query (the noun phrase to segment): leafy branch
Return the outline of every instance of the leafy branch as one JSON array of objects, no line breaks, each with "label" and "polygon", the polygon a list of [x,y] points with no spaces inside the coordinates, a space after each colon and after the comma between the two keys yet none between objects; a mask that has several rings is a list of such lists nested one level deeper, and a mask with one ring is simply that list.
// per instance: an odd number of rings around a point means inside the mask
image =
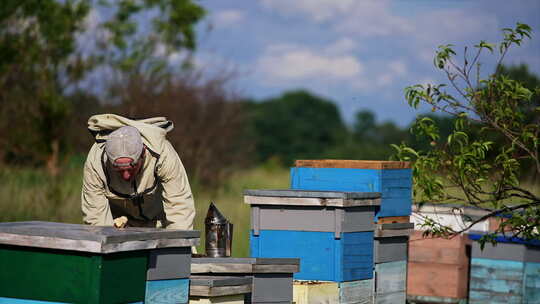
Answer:
[{"label": "leafy branch", "polygon": [[445,74],[450,85],[442,84],[415,85],[405,88],[405,96],[410,106],[416,109],[423,103],[432,107],[432,111],[454,116],[454,128],[445,139],[431,117],[419,117],[410,130],[418,138],[430,141],[430,148],[420,151],[406,144],[392,145],[396,152],[396,159],[414,161],[413,172],[416,197],[422,201],[437,202],[453,202],[489,209],[489,213],[459,231],[444,227],[433,221],[425,221],[430,233],[441,235],[455,235],[468,230],[476,223],[501,213],[511,213],[510,220],[506,220],[496,232],[503,232],[510,227],[520,235],[538,238],[538,225],[530,225],[531,221],[524,214],[538,214],[539,196],[521,185],[524,167],[535,167],[535,174],[540,176],[539,144],[540,126],[538,121],[530,118],[540,115],[540,107],[531,107],[532,92],[521,83],[506,76],[495,73],[483,78],[481,74],[481,60],[484,53],[496,57],[498,65],[502,64],[510,49],[521,45],[525,39],[530,39],[532,30],[527,24],[517,23],[516,28],[503,28],[503,40],[498,45],[482,41],[474,46],[475,52],[469,57],[469,48],[464,48],[462,60],[457,60],[458,55],[451,45],[440,45],[434,60],[434,66]]}]

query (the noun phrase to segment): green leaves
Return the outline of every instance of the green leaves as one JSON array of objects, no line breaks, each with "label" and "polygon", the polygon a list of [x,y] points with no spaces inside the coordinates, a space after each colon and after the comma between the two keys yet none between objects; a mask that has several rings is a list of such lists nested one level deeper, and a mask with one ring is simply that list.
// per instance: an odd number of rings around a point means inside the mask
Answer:
[{"label": "green leaves", "polygon": [[434,61],[435,66],[440,69],[444,69],[445,65],[447,64],[448,60],[450,60],[453,55],[456,55],[455,51],[452,49],[453,45],[452,44],[449,44],[445,45],[441,45],[437,48],[439,49],[436,53],[436,55]]},{"label": "green leaves", "polygon": [[[404,144],[391,146],[396,150],[395,158],[413,162],[413,175],[415,200],[421,202],[449,202],[489,208],[511,214],[511,218],[498,230],[512,228],[521,236],[538,236],[539,220],[531,224],[530,218],[538,215],[540,196],[521,186],[525,165],[540,176],[540,125],[537,118],[540,107],[531,106],[531,100],[540,93],[540,88],[529,89],[521,82],[502,73],[482,77],[480,57],[485,49],[501,63],[510,47],[514,45],[518,46],[526,39],[531,37],[531,28],[527,25],[518,23],[515,28],[503,28],[503,40],[499,45],[481,41],[475,45],[477,52],[471,61],[465,48],[462,66],[456,63],[457,54],[450,44],[439,46],[434,59],[434,66],[446,74],[451,90],[445,92],[445,84],[413,85],[405,88],[405,97],[409,105],[416,109],[423,103],[432,107],[432,111],[452,116],[455,120],[445,139],[440,141],[441,132],[431,117],[419,117],[411,128],[412,133],[430,143],[420,150]],[[432,220],[426,220],[427,234],[444,235],[457,233]],[[511,207],[514,204],[523,204],[515,213]],[[495,241],[487,235],[481,242]],[[471,70],[474,64],[477,68],[476,74]]]}]

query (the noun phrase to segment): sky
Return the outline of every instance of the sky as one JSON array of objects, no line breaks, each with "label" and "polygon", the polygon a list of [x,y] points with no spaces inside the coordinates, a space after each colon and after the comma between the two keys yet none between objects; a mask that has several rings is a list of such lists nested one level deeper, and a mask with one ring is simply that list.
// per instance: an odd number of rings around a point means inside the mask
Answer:
[{"label": "sky", "polygon": [[[445,75],[434,67],[433,58],[438,45],[453,44],[460,55],[465,46],[473,46],[482,40],[496,44],[502,40],[501,28],[515,27],[516,22],[526,23],[533,28],[533,39],[510,51],[505,60],[506,64],[526,63],[533,72],[540,75],[540,1],[534,0],[452,0],[398,0],[394,1],[342,0],[262,0],[256,1],[234,0],[202,0],[197,2],[207,10],[208,16],[197,26],[198,46],[194,59],[197,66],[210,73],[235,72],[231,85],[242,96],[259,100],[276,97],[289,90],[304,89],[336,103],[345,121],[351,123],[358,110],[369,110],[375,113],[379,122],[391,120],[401,126],[409,124],[419,112],[410,108],[404,98],[404,88],[413,84],[445,83]],[[494,56],[481,57],[484,74],[494,71]]]}]

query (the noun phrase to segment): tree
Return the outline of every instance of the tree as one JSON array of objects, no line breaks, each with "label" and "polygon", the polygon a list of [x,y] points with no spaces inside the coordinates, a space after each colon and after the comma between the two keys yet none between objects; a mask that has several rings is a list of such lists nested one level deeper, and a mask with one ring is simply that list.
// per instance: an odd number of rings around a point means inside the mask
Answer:
[{"label": "tree", "polygon": [[[66,145],[66,124],[72,109],[71,104],[66,96],[67,91],[83,81],[86,75],[98,67],[107,67],[107,72],[115,71],[124,72],[136,69],[150,72],[166,69],[167,55],[185,50],[190,51],[195,49],[194,25],[204,14],[204,10],[190,0],[125,0],[115,1],[99,0],[31,0],[25,1],[9,0],[3,2],[0,11],[0,142],[4,148],[0,160],[39,165],[46,164],[51,174],[57,174],[60,153]],[[103,18],[93,29],[88,27],[88,16],[102,12]],[[90,39],[83,39],[88,30],[102,33]]]},{"label": "tree", "polygon": [[[533,91],[503,73],[494,73],[482,78],[480,60],[487,51],[497,58],[497,66],[501,65],[509,50],[531,37],[531,28],[525,24],[518,23],[515,28],[503,28],[503,40],[498,45],[482,41],[475,46],[471,57],[466,46],[460,60],[452,45],[441,45],[434,59],[435,67],[445,73],[450,85],[416,85],[405,88],[405,95],[409,105],[416,108],[422,103],[430,105],[435,112],[445,113],[455,118],[452,132],[443,139],[434,120],[428,117],[419,117],[412,128],[413,134],[430,140],[430,148],[424,151],[416,150],[405,144],[392,146],[397,150],[397,159],[414,161],[413,172],[416,196],[420,201],[461,203],[488,209],[488,214],[476,220],[462,230],[455,231],[438,223],[428,221],[427,234],[450,236],[463,232],[471,228],[473,224],[493,216],[502,216],[506,218],[495,233],[503,233],[510,230],[512,235],[530,239],[540,239],[540,195],[522,183],[523,166],[527,161],[540,174],[539,145],[540,124],[527,118],[540,116],[540,107],[530,107]],[[493,233],[482,238],[482,242],[494,241]],[[495,135],[503,140],[496,144],[490,140]],[[538,95],[539,89],[535,88]]]},{"label": "tree", "polygon": [[341,144],[345,137],[347,131],[339,113],[337,106],[332,102],[304,91],[290,91],[279,97],[267,100],[260,103],[251,103],[249,107],[253,126],[252,136],[255,142],[255,148],[260,161],[265,161],[273,157],[278,159],[285,165],[290,165],[295,159],[324,157],[325,153],[334,145]]}]

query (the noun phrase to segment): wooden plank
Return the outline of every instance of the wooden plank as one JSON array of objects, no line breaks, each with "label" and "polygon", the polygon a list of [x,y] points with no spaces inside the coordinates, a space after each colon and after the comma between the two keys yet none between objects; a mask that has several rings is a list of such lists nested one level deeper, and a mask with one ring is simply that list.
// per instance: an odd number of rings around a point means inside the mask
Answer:
[{"label": "wooden plank", "polygon": [[333,191],[308,190],[286,189],[263,190],[248,189],[243,191],[244,196],[256,196],[276,198],[286,197],[297,198],[317,198],[336,199],[355,200],[376,199],[381,197],[381,193],[377,192],[355,192]]},{"label": "wooden plank", "polygon": [[[465,235],[459,235],[452,238],[427,237],[423,237],[423,231],[415,230],[411,235],[409,244],[410,248],[417,247],[427,247],[450,248],[464,248],[468,245],[472,243],[470,239]],[[413,253],[411,250],[411,257]]]},{"label": "wooden plank", "polygon": [[378,230],[401,230],[414,229],[414,223],[395,223],[385,224],[377,223],[376,228]]},{"label": "wooden plank", "polygon": [[373,301],[377,304],[391,304],[402,303],[406,303],[406,292],[404,291],[397,291],[399,292],[386,293],[382,294],[377,294],[375,297],[375,301]]},{"label": "wooden plank", "polygon": [[398,216],[394,217],[379,217],[377,223],[380,224],[402,223],[409,223],[410,221],[410,216]]},{"label": "wooden plank", "polygon": [[191,262],[195,264],[241,264],[264,265],[277,265],[275,266],[284,265],[300,265],[300,260],[296,258],[246,258],[224,257],[217,257],[215,258],[203,257],[192,258]]},{"label": "wooden plank", "polygon": [[293,283],[292,274],[283,274],[270,273],[266,274],[257,274],[253,275],[253,284],[251,296],[252,303],[291,303],[293,295]]},{"label": "wooden plank", "polygon": [[375,294],[381,294],[392,293],[406,290],[407,266],[407,261],[397,261],[395,262],[381,263],[375,265],[375,289],[376,287]]},{"label": "wooden plank", "polygon": [[478,242],[472,242],[472,257],[475,258],[491,259],[498,260],[523,261],[525,261],[527,248],[524,244],[501,243],[494,245],[490,243],[486,243],[484,249],[482,250]]},{"label": "wooden plank", "polygon": [[0,244],[12,245],[43,248],[69,250],[96,253],[110,253],[149,249],[175,247],[189,247],[199,245],[200,238],[176,239],[161,239],[134,241],[128,241],[120,243],[115,243],[105,244],[99,241],[67,239],[55,237],[37,236],[25,235],[6,233],[0,233]]},{"label": "wooden plank", "polygon": [[[373,252],[373,232],[360,232],[342,233],[341,239],[336,240],[332,232],[281,231],[276,230],[261,230],[259,236],[250,235],[251,257],[293,257],[301,259],[300,272],[294,274],[295,279],[307,280],[342,281],[360,280],[372,278]],[[283,246],[284,242],[288,246]]]},{"label": "wooden plank", "polygon": [[427,296],[421,296],[407,295],[407,303],[416,304],[424,304],[422,303],[431,304],[435,303],[438,304],[467,304],[467,299],[465,298],[460,299],[458,298],[443,297]]},{"label": "wooden plank", "polygon": [[413,230],[411,229],[390,230],[386,230],[377,229],[375,232],[374,236],[377,238],[399,237],[409,237],[413,232]]},{"label": "wooden plank", "polygon": [[25,299],[18,299],[14,298],[0,297],[0,304],[67,304],[67,302],[56,302],[44,301]]},{"label": "wooden plank", "polygon": [[191,265],[191,273],[274,273],[293,273],[299,271],[300,260],[296,258],[193,258]]},{"label": "wooden plank", "polygon": [[148,255],[148,261],[147,280],[154,280],[175,279],[186,278],[190,276],[191,255],[191,247],[182,247],[180,248],[167,248],[151,250]]},{"label": "wooden plank", "polygon": [[226,263],[191,263],[191,273],[249,273],[253,273],[253,264],[238,263],[240,264]]},{"label": "wooden plank", "polygon": [[295,160],[295,167],[326,168],[344,168],[367,169],[398,169],[411,168],[411,162],[389,161],[378,161],[356,160],[346,160],[324,159],[318,160]]},{"label": "wooden plank", "polygon": [[[375,206],[369,206],[342,208],[328,207],[300,206],[268,206],[258,205],[259,215],[259,222],[257,226],[258,230],[289,230],[306,231],[335,232],[337,238],[341,232],[350,232],[373,231],[374,227],[373,221],[376,210]],[[256,232],[256,226],[250,227]]]},{"label": "wooden plank", "polygon": [[59,239],[95,241],[105,244],[110,244],[131,241],[138,241],[168,239],[179,238],[198,238],[201,232],[190,230],[169,230],[154,228],[147,228],[133,227],[118,229],[113,227],[103,226],[94,226],[75,224],[37,221],[29,221],[27,222],[10,222],[0,223],[0,233],[15,234],[27,236],[39,236],[50,237]]},{"label": "wooden plank", "polygon": [[214,287],[233,286],[244,285],[252,283],[252,277],[228,276],[222,276],[200,275],[193,275],[189,277],[190,281],[190,286],[203,286]]},{"label": "wooden plank", "polygon": [[343,282],[339,284],[339,304],[373,304],[373,282],[372,278],[367,280],[353,281],[347,282]]},{"label": "wooden plank", "polygon": [[246,285],[232,286],[215,287],[207,286],[193,286],[195,285],[190,286],[189,291],[190,295],[197,296],[213,297],[231,295],[246,294],[251,292],[252,288],[252,284],[244,284]]},{"label": "wooden plank", "polygon": [[471,263],[470,291],[469,296],[472,303],[500,303],[508,301],[511,303],[521,303],[523,289],[524,263],[516,261],[496,260],[472,258]]},{"label": "wooden plank", "polygon": [[293,286],[293,303],[300,304],[311,304],[334,303],[339,303],[339,287],[338,283],[328,282],[295,282]]},{"label": "wooden plank", "polygon": [[469,294],[469,304],[519,304],[523,303],[522,300],[522,296],[520,295],[509,293],[497,293],[486,291],[480,291],[472,290]]},{"label": "wooden plank", "polygon": [[471,258],[471,272],[470,274],[471,278],[477,278],[481,279],[486,278],[498,280],[518,281],[522,281],[524,268],[524,263],[518,261],[498,260],[475,258]]},{"label": "wooden plank", "polygon": [[273,197],[248,196],[244,196],[244,203],[252,205],[279,205],[302,206],[317,206],[340,207],[370,206],[378,206],[382,203],[380,199],[364,199],[360,200],[354,199],[337,199],[315,198],[307,198],[285,197],[281,197],[277,198]]},{"label": "wooden plank", "polygon": [[534,246],[526,246],[526,250],[525,259],[526,262],[535,263],[540,263],[540,247]]},{"label": "wooden plank", "polygon": [[233,295],[214,297],[202,297],[190,296],[189,303],[190,304],[244,304],[245,302],[245,295],[241,294],[243,295]]},{"label": "wooden plank", "polygon": [[[317,168],[295,167],[291,169],[291,188],[299,190],[316,190],[333,191],[356,192],[381,192],[382,198],[382,204],[378,216],[384,217],[393,216],[407,216],[411,214],[412,195],[411,180],[411,169],[387,170],[361,169],[339,168]],[[396,180],[402,179],[402,182],[396,184]],[[392,181],[386,185],[386,180]],[[387,173],[396,173],[394,174],[385,174]]]},{"label": "wooden plank", "polygon": [[165,280],[147,281],[146,288],[145,304],[179,303],[188,303],[189,290],[189,279],[177,279],[175,280]]},{"label": "wooden plank", "polygon": [[407,274],[407,294],[415,296],[442,297],[445,298],[466,298],[468,294],[467,284],[469,279],[468,274],[468,264],[457,265],[430,263],[425,263],[409,262]]},{"label": "wooden plank", "polygon": [[406,261],[408,254],[408,237],[391,237],[387,238],[375,238],[374,243],[374,263],[382,263],[398,261]]},{"label": "wooden plank", "polygon": [[147,256],[146,252],[123,252],[106,255],[101,255],[61,250],[57,250],[1,245],[0,250],[0,297],[21,298],[58,302],[79,303],[87,301],[95,303],[104,302],[121,302],[125,303],[139,301],[144,299],[144,290],[146,282]]},{"label": "wooden plank", "polygon": [[299,265],[254,265],[253,273],[294,273],[299,272],[300,269]]},{"label": "wooden plank", "polygon": [[540,263],[525,263],[524,276],[524,280],[523,284],[524,286],[523,295],[523,299],[525,303],[534,303],[534,301],[538,301],[540,298]]}]

